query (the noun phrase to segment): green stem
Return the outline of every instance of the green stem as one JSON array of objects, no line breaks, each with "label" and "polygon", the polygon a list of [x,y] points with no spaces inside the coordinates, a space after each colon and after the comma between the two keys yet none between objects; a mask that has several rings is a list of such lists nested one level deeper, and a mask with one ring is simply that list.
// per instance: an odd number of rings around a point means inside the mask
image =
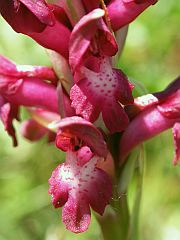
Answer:
[{"label": "green stem", "polygon": [[[144,167],[144,161],[145,159],[143,149],[142,147],[140,151],[134,152],[123,167],[122,165],[118,175],[116,175],[117,183],[115,179],[113,193],[113,197],[111,203],[111,207],[107,208],[105,214],[101,217],[97,217],[98,221],[99,221],[103,236],[103,240],[138,240],[138,225],[141,195],[142,191],[142,187]],[[132,179],[132,177],[136,184],[136,190],[134,194],[134,202],[131,214],[129,213],[129,209],[126,192]]]},{"label": "green stem", "polygon": [[128,232],[129,220],[129,212],[127,203],[127,199],[126,195],[123,195],[118,197],[116,196],[114,197],[111,204],[111,208],[109,208],[103,216],[104,217],[98,217],[98,220],[100,224],[102,232],[103,238],[105,240],[125,240],[127,236]]}]

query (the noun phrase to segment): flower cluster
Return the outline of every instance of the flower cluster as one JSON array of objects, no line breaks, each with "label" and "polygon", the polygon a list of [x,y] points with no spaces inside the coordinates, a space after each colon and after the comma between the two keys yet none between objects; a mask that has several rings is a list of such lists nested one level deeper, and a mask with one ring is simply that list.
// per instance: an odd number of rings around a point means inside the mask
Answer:
[{"label": "flower cluster", "polygon": [[[174,163],[177,163],[180,152],[180,78],[171,84],[165,91],[151,95],[144,96],[134,99],[132,95],[133,86],[122,71],[113,67],[113,57],[123,49],[116,40],[117,35],[122,39],[126,38],[121,30],[130,23],[147,8],[156,3],[156,0],[80,0],[74,0],[73,4],[67,0],[58,1],[30,0],[0,0],[0,13],[15,31],[27,35],[47,49],[53,67],[17,65],[0,55],[0,116],[7,132],[13,139],[14,146],[18,145],[13,124],[13,119],[19,120],[18,114],[20,106],[26,106],[32,118],[22,123],[21,134],[32,141],[39,140],[43,135],[48,135],[48,140],[55,143],[58,148],[66,152],[66,160],[54,170],[49,181],[50,186],[49,193],[52,197],[52,202],[55,208],[63,207],[62,218],[66,228],[76,233],[86,231],[90,222],[90,208],[102,215],[112,196],[112,179],[110,166],[113,156],[109,143],[115,133],[121,132],[119,159],[121,162],[136,145],[172,126],[176,146]],[[103,167],[105,162],[109,167]]]}]

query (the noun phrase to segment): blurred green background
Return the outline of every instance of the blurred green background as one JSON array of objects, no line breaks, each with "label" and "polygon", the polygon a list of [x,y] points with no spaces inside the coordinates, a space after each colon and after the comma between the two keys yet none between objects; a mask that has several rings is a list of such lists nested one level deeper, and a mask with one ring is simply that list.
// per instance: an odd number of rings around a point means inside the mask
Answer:
[{"label": "blurred green background", "polygon": [[[85,233],[78,235],[71,234],[65,230],[64,226],[60,223],[61,215],[60,210],[54,210],[50,203],[50,197],[47,193],[48,189],[48,180],[53,169],[57,166],[59,162],[64,160],[64,156],[52,146],[45,143],[45,139],[37,143],[31,143],[23,139],[18,134],[19,146],[14,149],[11,144],[11,140],[4,131],[1,123],[0,125],[0,228],[0,240],[77,240],[91,240],[100,239],[100,231],[97,223],[94,217],[89,230]],[[152,92],[161,90],[179,74],[180,58],[180,4],[176,0],[166,1],[160,0],[158,3],[150,8],[139,17],[135,22],[131,24],[125,48],[119,65],[131,78],[139,81],[144,85],[148,92]],[[173,151],[173,142],[171,131],[168,131],[149,141],[145,144],[147,159],[143,189],[140,223],[142,240],[180,240],[180,166],[176,167],[172,166]],[[20,34],[16,34],[0,17],[0,53],[10,58],[20,64],[24,64],[51,65],[43,48],[30,39]],[[16,129],[19,127],[19,123],[15,122]]]}]

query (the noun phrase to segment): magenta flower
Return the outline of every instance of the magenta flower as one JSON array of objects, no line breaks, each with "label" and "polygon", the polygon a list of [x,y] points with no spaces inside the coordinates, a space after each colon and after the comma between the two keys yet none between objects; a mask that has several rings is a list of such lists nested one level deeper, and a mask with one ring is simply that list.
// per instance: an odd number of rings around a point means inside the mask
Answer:
[{"label": "magenta flower", "polygon": [[40,140],[42,137],[46,136],[48,142],[54,142],[56,135],[55,133],[44,127],[36,121],[33,119],[29,119],[27,120],[22,122],[20,130],[21,135],[25,138],[33,142],[36,141]]},{"label": "magenta flower", "polygon": [[25,0],[1,0],[0,7],[0,11],[2,15],[15,31],[23,33],[30,32],[39,32],[43,31],[46,26],[49,25],[49,26],[53,25],[53,15],[44,0],[31,1]]},{"label": "magenta flower", "polygon": [[[21,67],[17,66],[8,60],[1,56],[0,61],[0,65],[2,66],[0,72],[0,95],[4,98],[9,102],[13,104],[27,106],[45,107],[51,111],[57,112],[58,111],[56,91],[56,87],[42,80],[44,78],[46,78],[46,72],[47,74],[47,80],[49,76],[51,79],[53,75],[54,79],[55,77],[53,71],[47,67],[37,67],[29,66]],[[43,97],[48,94],[49,98],[47,99]]]},{"label": "magenta flower", "polygon": [[[77,83],[72,87],[70,97],[71,95],[72,105],[76,110],[76,114],[80,114],[86,119],[91,121],[95,121],[101,112],[105,125],[109,129],[111,133],[123,131],[127,126],[129,121],[127,116],[121,104],[129,104],[133,102],[132,92],[131,94],[132,87],[124,73],[120,70],[112,69],[112,67],[109,58],[102,57],[96,60],[96,61],[99,66],[98,72],[93,71],[85,67],[82,67],[79,74],[76,75]],[[90,110],[89,110],[88,106],[92,106]],[[81,99],[81,101],[78,100]]]},{"label": "magenta flower", "polygon": [[40,139],[45,136],[47,137],[47,141],[50,143],[55,141],[56,135],[57,134],[47,127],[53,121],[58,121],[61,119],[60,118],[59,114],[42,109],[38,108],[29,108],[27,109],[31,117],[31,118],[26,120],[22,122],[20,129],[20,132],[23,137],[31,141],[36,141]]},{"label": "magenta flower", "polygon": [[125,105],[133,102],[132,92],[132,86],[128,81],[127,77],[120,71],[112,68],[110,56],[112,56],[116,53],[117,49],[116,41],[113,35],[107,27],[102,18],[105,13],[102,9],[97,9],[82,17],[81,19],[75,26],[72,32],[70,40],[70,47],[69,60],[74,76],[75,85],[71,88],[70,97],[72,101],[72,107],[74,107],[77,115],[80,115],[87,120],[94,122],[98,118],[101,112],[105,124],[111,133],[123,131],[127,127],[129,120],[121,104]]},{"label": "magenta flower", "polygon": [[[151,138],[155,136],[165,130],[173,127],[173,131],[175,150],[175,156],[173,162],[175,164],[177,164],[180,153],[180,78],[177,78],[174,82],[169,85],[164,91],[150,95],[139,97],[135,102],[136,115],[131,122],[128,127],[123,134],[120,143],[120,157],[121,161],[125,158],[132,149],[142,142]],[[139,109],[139,113],[137,113],[137,108]],[[139,131],[136,130],[141,126]]]},{"label": "magenta flower", "polygon": [[5,129],[10,136],[12,137],[13,141],[13,145],[16,146],[17,146],[17,140],[15,134],[15,130],[12,123],[13,121],[13,119],[19,120],[19,109],[17,105],[11,104],[5,101],[5,100],[0,94],[0,117],[4,125]]},{"label": "magenta flower", "polygon": [[112,0],[107,6],[108,12],[111,22],[112,27],[114,31],[115,31],[130,23],[131,22],[147,8],[153,4],[154,4],[158,1],[156,0]]},{"label": "magenta flower", "polygon": [[0,4],[0,12],[2,15],[15,31],[25,34],[31,37],[41,45],[44,47],[54,50],[58,52],[67,58],[68,56],[68,46],[70,34],[69,25],[69,21],[63,9],[55,5],[49,5],[43,0],[36,0],[38,1],[30,0],[2,0]]},{"label": "magenta flower", "polygon": [[52,202],[55,208],[64,206],[62,213],[62,218],[66,228],[76,233],[86,231],[90,222],[90,206],[98,213],[102,215],[106,206],[109,202],[112,195],[112,185],[111,180],[107,173],[96,166],[102,157],[107,156],[107,148],[103,139],[102,135],[99,130],[94,127],[91,123],[79,117],[70,117],[62,120],[55,125],[59,130],[56,142],[57,146],[66,151],[66,161],[55,169],[49,181],[50,187],[49,192],[52,197]]},{"label": "magenta flower", "polygon": [[[81,232],[86,231],[89,225],[90,221],[90,206],[98,213],[102,215],[104,211],[106,205],[108,204],[112,194],[112,189],[110,177],[102,170],[96,167],[99,157],[93,155],[90,149],[84,146],[77,151],[68,151],[66,155],[66,161],[55,169],[49,181],[50,187],[49,192],[52,196],[52,202],[55,208],[64,206],[62,213],[62,219],[67,229],[73,232],[77,233]],[[85,163],[83,163],[85,157]]]},{"label": "magenta flower", "polygon": [[108,28],[104,22],[102,18],[105,14],[103,10],[98,8],[92,11],[86,15],[82,17],[78,23],[74,27],[70,38],[69,55],[69,61],[71,68],[74,72],[80,65],[84,65],[84,61],[90,56],[97,56],[102,54],[107,56],[111,56],[115,55],[118,49],[116,41],[112,33]]},{"label": "magenta flower", "polygon": [[[55,85],[57,80],[55,75],[52,69],[48,67],[30,66],[18,66],[11,62],[7,59],[1,56],[0,57],[0,96],[1,100],[0,105],[0,115],[3,123],[4,123],[6,131],[13,137],[14,145],[17,146],[17,141],[15,135],[15,131],[12,124],[13,119],[18,119],[18,112],[19,106],[34,107],[39,108],[43,108],[52,112],[58,113],[58,101],[56,89]],[[62,98],[64,102],[65,111],[68,116],[72,115],[73,111],[70,105],[70,101],[66,94],[62,92],[63,95]],[[53,84],[47,82],[48,78]],[[45,98],[46,95],[49,98]]]}]

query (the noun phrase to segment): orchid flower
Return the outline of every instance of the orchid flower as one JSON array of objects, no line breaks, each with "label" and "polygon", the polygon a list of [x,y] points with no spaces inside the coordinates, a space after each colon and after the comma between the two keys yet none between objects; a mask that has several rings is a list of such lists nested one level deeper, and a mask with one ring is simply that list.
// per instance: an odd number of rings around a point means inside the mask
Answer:
[{"label": "orchid flower", "polygon": [[[128,127],[123,134],[120,143],[120,157],[121,161],[127,156],[130,151],[139,144],[153,137],[169,128],[173,128],[173,132],[175,149],[175,154],[173,162],[176,165],[180,156],[180,76],[175,81],[170,84],[164,91],[153,94],[149,94],[135,99],[134,105],[130,111],[133,112],[134,107],[136,114],[132,120]],[[141,130],[137,131],[138,126],[141,126]]]},{"label": "orchid flower", "polygon": [[97,166],[98,161],[103,157],[107,157],[107,147],[103,139],[102,133],[89,122],[79,117],[71,117],[69,118],[65,118],[54,125],[54,127],[58,128],[58,132],[56,140],[56,145],[64,151],[66,151],[66,159],[65,163],[59,165],[53,172],[49,181],[50,187],[49,192],[52,197],[52,202],[55,207],[56,208],[64,206],[62,213],[62,218],[66,228],[76,233],[86,231],[90,222],[90,207],[98,213],[102,215],[106,206],[109,202],[112,195],[112,183],[108,174]]},{"label": "orchid flower", "polygon": [[[8,133],[13,137],[14,141],[14,145],[17,145],[17,141],[15,135],[15,131],[12,124],[13,118],[18,119],[18,110],[19,106],[35,107],[39,108],[43,108],[52,112],[58,113],[58,101],[56,89],[56,86],[54,86],[54,82],[56,79],[55,73],[51,68],[47,67],[21,65],[21,66],[16,65],[5,58],[1,56],[0,61],[1,68],[0,69],[0,95],[1,99],[0,108],[0,115],[3,122]],[[71,111],[70,102],[65,93],[63,95],[63,99],[66,105],[67,115],[71,115]],[[53,81],[53,84],[48,83],[45,79],[50,79],[50,81]],[[48,98],[43,97],[48,95]]]},{"label": "orchid flower", "polygon": [[20,132],[23,137],[33,142],[36,141],[40,140],[42,137],[47,136],[48,140],[48,142],[54,142],[56,135],[55,133],[44,127],[36,121],[33,119],[30,119],[23,121],[21,125]]},{"label": "orchid flower", "polygon": [[131,22],[140,14],[147,8],[153,4],[154,4],[158,1],[156,0],[112,0],[107,6],[108,12],[111,22],[112,27],[114,31],[115,31],[130,23]]},{"label": "orchid flower", "polygon": [[[108,204],[112,194],[112,188],[110,179],[108,175],[102,170],[96,167],[97,162],[99,158],[93,155],[91,151],[88,147],[85,146],[76,151],[68,151],[66,154],[66,161],[55,169],[49,181],[50,187],[49,192],[52,196],[52,200],[53,204],[56,208],[64,205],[62,215],[62,219],[67,229],[73,232],[77,233],[81,232],[86,231],[89,225],[90,221],[90,206],[98,213],[102,215],[104,211],[106,205]],[[84,161],[85,159],[85,163],[81,163]]]},{"label": "orchid flower", "polygon": [[[55,5],[49,5],[43,0],[36,0],[38,1],[30,0],[2,0],[0,4],[0,13],[16,32],[19,32],[27,35],[31,37],[40,44],[44,47],[54,50],[58,52],[67,58],[68,56],[68,45],[70,34],[69,25],[69,21],[63,9]],[[63,38],[61,33],[63,32]]]},{"label": "orchid flower", "polygon": [[[110,131],[112,133],[124,130],[128,124],[128,118],[121,105],[122,104],[128,104],[133,102],[132,91],[132,86],[128,81],[127,77],[120,71],[112,68],[110,56],[112,56],[117,52],[117,47],[115,39],[112,34],[103,22],[102,17],[105,13],[100,9],[96,9],[83,17],[75,26],[72,32],[70,40],[70,53],[69,58],[71,67],[74,72],[74,77],[75,85],[71,88],[70,97],[72,101],[72,105],[75,109],[77,114],[82,116],[87,120],[94,122],[98,117],[101,112],[106,126]],[[96,63],[94,69],[91,63],[93,61]],[[87,38],[83,38],[84,33],[86,33]],[[100,46],[99,49],[93,45]],[[99,36],[95,38],[96,34]]]},{"label": "orchid flower", "polygon": [[57,113],[48,111],[43,109],[37,108],[27,108],[27,110],[29,113],[31,117],[28,119],[22,122],[21,126],[20,127],[20,132],[23,137],[31,141],[36,141],[40,139],[45,136],[47,136],[47,139],[49,143],[54,142],[57,134],[47,127],[53,121],[59,121],[61,118],[59,114]]}]

